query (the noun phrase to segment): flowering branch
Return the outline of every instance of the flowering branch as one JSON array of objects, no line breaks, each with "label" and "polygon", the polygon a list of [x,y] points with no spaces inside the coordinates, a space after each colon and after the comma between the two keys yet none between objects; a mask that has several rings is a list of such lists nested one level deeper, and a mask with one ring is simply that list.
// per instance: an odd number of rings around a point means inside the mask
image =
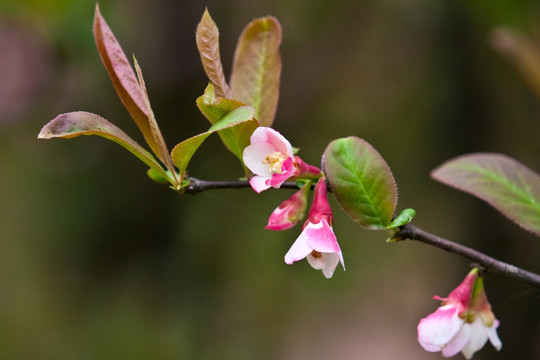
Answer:
[{"label": "flowering branch", "polygon": [[[394,239],[405,240],[414,240],[422,242],[453,253],[469,259],[481,266],[486,272],[499,273],[519,281],[526,283],[535,287],[540,288],[540,275],[528,271],[496,259],[476,250],[432,234],[421,229],[409,223],[401,227],[399,231],[393,236]],[[205,180],[189,177],[189,184],[184,188],[186,192],[194,195],[203,191],[214,189],[224,189],[228,188],[237,189],[250,187],[249,181],[242,180],[222,181],[213,181]],[[295,189],[299,189],[295,181],[285,181],[280,188]],[[329,187],[328,191],[332,191]]]},{"label": "flowering branch", "polygon": [[409,239],[419,241],[439,248],[456,254],[474,261],[483,268],[486,272],[499,273],[511,278],[528,284],[540,288],[540,275],[533,273],[496,259],[476,250],[429,233],[411,224],[405,224],[393,237],[402,240]]}]

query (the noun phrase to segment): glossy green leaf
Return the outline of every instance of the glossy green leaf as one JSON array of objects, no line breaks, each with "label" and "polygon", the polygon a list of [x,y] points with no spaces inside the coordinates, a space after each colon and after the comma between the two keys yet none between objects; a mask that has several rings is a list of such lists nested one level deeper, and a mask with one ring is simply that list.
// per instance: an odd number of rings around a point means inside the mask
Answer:
[{"label": "glossy green leaf", "polygon": [[156,155],[161,158],[160,147],[154,137],[150,126],[143,94],[141,90],[135,74],[125,54],[113,33],[100,12],[98,4],[96,6],[93,31],[98,51],[115,89],[124,105],[139,128],[149,146]]},{"label": "glossy green leaf", "polygon": [[95,135],[103,137],[113,141],[117,143],[129,151],[141,160],[158,174],[172,183],[174,182],[151,154],[120,129],[105,119],[95,114],[86,112],[71,112],[69,113],[61,114],[44,126],[37,137],[40,139],[63,138],[71,138],[83,135]]},{"label": "glossy green leaf", "polygon": [[408,208],[404,210],[395,218],[392,221],[387,227],[389,229],[397,228],[407,224],[412,221],[412,220],[416,214],[415,210],[411,208]]},{"label": "glossy green leaf", "polygon": [[272,126],[278,102],[281,67],[281,61],[279,49],[282,35],[281,27],[277,19],[270,17],[264,17],[253,21],[245,28],[241,35],[236,48],[231,79],[231,89],[233,98],[253,107],[256,109],[256,117],[262,126]]},{"label": "glossy green leaf", "polygon": [[461,156],[444,163],[433,171],[431,175],[434,179],[455,188],[473,195],[485,201],[520,226],[540,236],[540,176],[536,173],[517,161],[505,155],[492,153],[477,153]]},{"label": "glossy green leaf", "polygon": [[179,170],[180,175],[182,180],[185,171],[189,162],[196,151],[205,139],[214,132],[223,133],[228,133],[238,127],[247,126],[257,127],[257,122],[253,117],[255,112],[253,108],[245,105],[231,109],[227,112],[223,111],[223,108],[218,106],[215,108],[205,105],[206,111],[216,117],[221,113],[219,120],[214,122],[208,131],[197,135],[185,140],[174,147],[171,154],[172,160]]},{"label": "glossy green leaf", "polygon": [[214,87],[215,88],[216,96],[221,97],[231,98],[231,91],[226,81],[220,56],[219,41],[219,31],[206,8],[196,31],[196,42],[204,70]]},{"label": "glossy green leaf", "polygon": [[324,168],[329,180],[331,188],[338,202],[346,213],[356,222],[368,229],[385,229],[391,222],[397,203],[397,188],[390,169],[379,153],[368,142],[356,137],[348,137],[332,141],[327,147],[324,153]]},{"label": "glossy green leaf", "polygon": [[[243,108],[242,112],[251,111],[251,118],[253,118],[255,113],[254,109],[238,101],[215,96],[214,88],[210,83],[202,96],[197,99],[197,104],[200,110],[210,122],[212,124],[216,124],[222,120],[224,116],[230,114],[237,109]],[[243,149],[249,145],[250,137],[254,130],[259,126],[256,120],[245,122],[234,127],[219,132],[219,135],[227,148],[243,163]]]}]

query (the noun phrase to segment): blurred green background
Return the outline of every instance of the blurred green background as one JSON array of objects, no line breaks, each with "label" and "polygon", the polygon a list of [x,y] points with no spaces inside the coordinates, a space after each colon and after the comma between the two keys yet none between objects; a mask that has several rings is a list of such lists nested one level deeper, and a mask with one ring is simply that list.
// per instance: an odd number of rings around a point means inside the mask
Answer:
[{"label": "blurred green background", "polygon": [[[35,139],[42,126],[58,114],[82,109],[102,115],[142,142],[141,137],[115,93],[95,49],[91,31],[95,2],[83,0],[0,0],[0,286],[0,359],[442,359],[440,353],[426,353],[416,341],[416,323],[439,306],[432,295],[446,296],[468,273],[468,261],[416,242],[385,244],[385,233],[365,231],[350,221],[333,201],[336,231],[348,271],[338,268],[330,281],[303,261],[289,267],[282,259],[301,229],[276,232],[264,230],[268,214],[292,192],[271,190],[259,195],[248,189],[215,191],[181,196],[147,179],[143,164],[117,145],[96,137],[46,141]],[[274,127],[300,149],[303,160],[317,165],[328,141],[348,135],[361,136],[377,148],[392,168],[400,191],[399,208],[412,207],[417,210],[416,226],[539,273],[540,240],[517,227],[480,201],[430,180],[429,171],[444,161],[464,153],[483,151],[506,153],[540,172],[540,102],[510,62],[493,50],[489,39],[492,28],[502,25],[518,28],[540,44],[540,2],[533,0],[450,1],[410,0],[351,1],[307,0],[151,1],[103,0],[99,7],[128,55],[135,53],[142,67],[153,108],[170,147],[210,126],[194,105],[207,83],[196,49],[193,35],[206,5],[221,31],[221,57],[229,74],[236,40],[243,27],[256,16],[275,15],[283,26],[281,97]],[[488,344],[474,359],[540,359],[540,291],[499,275],[487,274],[486,291],[499,321],[503,349],[499,354]],[[189,167],[190,175],[205,179],[234,179],[241,175],[241,167],[214,136],[203,145]]]}]

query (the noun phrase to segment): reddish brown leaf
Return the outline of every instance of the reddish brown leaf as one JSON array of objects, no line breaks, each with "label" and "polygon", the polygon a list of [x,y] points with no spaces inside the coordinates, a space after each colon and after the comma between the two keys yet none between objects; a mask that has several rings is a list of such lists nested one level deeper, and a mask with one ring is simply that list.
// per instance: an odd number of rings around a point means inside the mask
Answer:
[{"label": "reddish brown leaf", "polygon": [[279,94],[279,87],[281,68],[281,61],[279,49],[281,41],[281,27],[277,19],[273,17],[265,17],[253,21],[246,27],[241,35],[236,49],[231,78],[231,89],[233,98],[253,107],[256,109],[256,117],[262,126],[271,126],[275,115]]},{"label": "reddish brown leaf", "polygon": [[145,104],[148,116],[148,123],[150,127],[151,132],[154,139],[159,148],[159,152],[158,156],[163,162],[174,178],[176,173],[171,159],[164,139],[160,129],[155,118],[154,113],[152,109],[150,104],[148,95],[142,72],[138,63],[134,56],[134,62],[135,68],[139,82],[141,92],[143,96],[143,100]]},{"label": "reddish brown leaf", "polygon": [[160,158],[159,147],[154,138],[150,127],[143,95],[141,91],[135,74],[125,54],[113,33],[100,12],[98,4],[96,6],[93,31],[95,40],[101,59],[122,102],[136,123],[153,152]]},{"label": "reddish brown leaf", "polygon": [[206,8],[205,11],[197,28],[196,35],[196,39],[197,47],[199,51],[203,67],[215,90],[216,96],[220,97],[231,98],[231,92],[225,78],[220,56],[219,41],[219,31]]},{"label": "reddish brown leaf", "polygon": [[168,176],[152,155],[135,141],[116,126],[105,119],[95,114],[79,111],[59,115],[43,127],[38,136],[39,139],[63,138],[73,138],[82,135],[96,135],[114,141],[129,151],[162,176],[173,183],[173,179]]}]

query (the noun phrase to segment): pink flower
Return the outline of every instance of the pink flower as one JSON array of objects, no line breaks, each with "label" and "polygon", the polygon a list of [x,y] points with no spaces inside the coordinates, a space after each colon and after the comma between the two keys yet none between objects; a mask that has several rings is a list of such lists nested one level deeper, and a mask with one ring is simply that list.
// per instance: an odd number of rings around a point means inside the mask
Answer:
[{"label": "pink flower", "polygon": [[271,187],[279,188],[283,182],[294,175],[294,165],[293,150],[290,142],[279,133],[271,128],[265,127],[259,127],[253,133],[250,139],[250,145],[245,148],[243,152],[243,159],[245,164],[255,175],[250,180],[250,184],[255,191],[259,193]]},{"label": "pink flower", "polygon": [[478,269],[476,268],[470,272],[462,283],[445,299],[436,296],[435,299],[443,300],[442,305],[433,313],[420,321],[418,328],[418,341],[425,350],[431,352],[442,351],[443,356],[450,357],[461,351],[467,359],[471,359],[474,353],[482,348],[489,339],[497,350],[501,350],[502,344],[496,332],[499,323],[492,312],[483,288],[483,279],[478,276]]},{"label": "pink flower", "polygon": [[321,176],[321,170],[305,163],[299,158],[293,154],[291,143],[278,132],[271,128],[265,127],[259,127],[253,133],[250,139],[250,145],[245,148],[243,152],[243,159],[246,166],[255,174],[250,180],[250,184],[255,191],[259,193],[271,187],[279,188],[283,182],[293,177],[298,177],[315,179]]},{"label": "pink flower", "polygon": [[297,224],[304,216],[307,204],[307,197],[309,193],[312,182],[308,182],[298,191],[285,201],[281,203],[279,207],[274,210],[269,219],[266,229],[279,231],[280,230],[285,230],[290,228]]},{"label": "pink flower", "polygon": [[320,178],[314,190],[314,198],[312,206],[308,215],[308,219],[304,225],[302,232],[293,244],[285,256],[285,262],[290,265],[299,260],[306,258],[308,262],[314,269],[321,270],[326,278],[331,278],[337,266],[340,262],[345,270],[343,257],[332,228],[333,216],[327,198],[327,192],[324,178]]}]

